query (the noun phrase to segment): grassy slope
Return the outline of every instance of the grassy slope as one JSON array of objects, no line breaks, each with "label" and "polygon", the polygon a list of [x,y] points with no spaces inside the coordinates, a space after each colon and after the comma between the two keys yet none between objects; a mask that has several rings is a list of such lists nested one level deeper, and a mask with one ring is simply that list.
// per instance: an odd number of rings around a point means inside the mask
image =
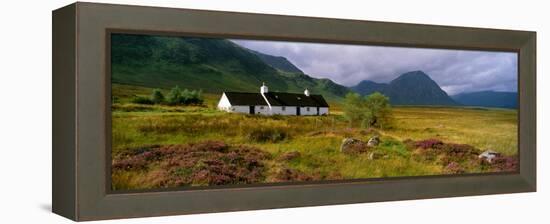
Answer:
[{"label": "grassy slope", "polygon": [[[446,141],[472,145],[481,149],[492,149],[508,155],[516,155],[517,141],[517,112],[513,110],[485,109],[474,108],[398,107],[394,108],[395,128],[383,132],[382,143],[376,150],[389,154],[389,159],[369,160],[367,155],[347,155],[339,152],[339,147],[343,138],[350,137],[366,140],[371,136],[358,129],[348,128],[347,122],[343,119],[337,105],[330,108],[332,115],[320,117],[277,117],[249,116],[241,114],[229,114],[213,109],[219,96],[206,94],[207,107],[140,106],[126,103],[127,97],[136,94],[148,94],[151,89],[114,85],[113,94],[120,97],[120,102],[113,105],[113,153],[116,154],[132,148],[155,144],[178,144],[223,139],[226,143],[254,145],[269,152],[276,158],[285,152],[296,151],[302,153],[299,158],[284,163],[288,166],[310,174],[318,173],[329,176],[337,172],[344,178],[361,178],[442,174],[442,169],[440,165],[429,163],[423,163],[410,159],[410,153],[400,141],[409,138],[416,140],[436,138]],[[289,133],[291,137],[279,143],[265,143],[251,142],[246,136],[248,131],[259,126],[270,128],[279,128]],[[118,173],[113,178],[113,182],[122,188],[148,188],[147,181],[142,173]],[[267,165],[274,169],[280,162],[274,161]],[[480,170],[468,170],[468,172],[480,172]]]},{"label": "grassy slope", "polygon": [[271,91],[301,93],[307,88],[314,94],[321,94],[328,100],[340,100],[349,91],[346,87],[339,86],[329,80],[315,79],[303,74],[291,73],[287,73],[279,71],[275,78],[262,78],[251,76],[242,76],[238,79],[234,79],[234,74],[222,71],[216,68],[206,65],[188,66],[162,65],[163,69],[156,69],[155,66],[145,67],[138,67],[120,65],[112,67],[113,73],[112,84],[125,85],[133,88],[137,87],[170,89],[177,85],[182,88],[195,89],[200,89],[207,93],[219,94],[225,91],[235,91],[248,92],[259,91],[262,82],[266,82]]},{"label": "grassy slope", "polygon": [[201,89],[205,92],[216,94],[226,91],[242,91],[249,92],[258,90],[262,82],[266,82],[272,91],[291,92],[301,93],[307,87],[315,94],[323,94],[326,98],[337,99],[343,97],[350,89],[336,84],[330,80],[318,79],[299,73],[288,73],[276,69],[262,61],[259,57],[248,50],[226,40],[220,39],[198,38],[183,38],[125,35],[117,35],[113,37],[112,83],[155,88],[171,88],[177,85],[183,88],[194,89]]}]

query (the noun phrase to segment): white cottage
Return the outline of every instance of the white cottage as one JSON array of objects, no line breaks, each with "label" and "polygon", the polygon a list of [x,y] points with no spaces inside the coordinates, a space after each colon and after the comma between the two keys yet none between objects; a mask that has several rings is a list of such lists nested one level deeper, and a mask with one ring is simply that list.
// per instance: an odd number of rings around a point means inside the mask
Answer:
[{"label": "white cottage", "polygon": [[329,106],[322,95],[313,95],[306,89],[303,94],[276,92],[269,92],[268,87],[263,84],[260,88],[260,93],[234,92],[224,92],[218,104],[218,109],[229,112],[269,115],[277,114],[284,115],[295,115],[299,116],[304,115],[329,115]]}]

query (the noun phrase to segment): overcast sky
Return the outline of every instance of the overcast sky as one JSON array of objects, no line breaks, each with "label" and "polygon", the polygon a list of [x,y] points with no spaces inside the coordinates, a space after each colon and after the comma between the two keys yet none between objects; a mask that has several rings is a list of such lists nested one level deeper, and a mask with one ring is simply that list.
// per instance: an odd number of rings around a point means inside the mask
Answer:
[{"label": "overcast sky", "polygon": [[231,40],[236,43],[247,48],[275,56],[283,56],[307,74],[317,78],[328,78],[337,83],[347,86],[353,86],[363,80],[369,80],[383,83],[387,83],[401,74],[409,71],[422,70],[441,86],[449,95],[465,92],[470,92],[486,90],[503,91],[517,91],[517,53],[437,49],[390,47],[355,45],[328,44],[273,41],[239,40]]}]

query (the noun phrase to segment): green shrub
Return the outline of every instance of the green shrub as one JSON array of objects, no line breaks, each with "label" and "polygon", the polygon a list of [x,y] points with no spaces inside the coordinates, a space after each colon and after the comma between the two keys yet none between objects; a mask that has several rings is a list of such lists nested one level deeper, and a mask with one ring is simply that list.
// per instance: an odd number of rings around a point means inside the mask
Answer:
[{"label": "green shrub", "polygon": [[171,91],[168,98],[168,103],[171,105],[199,105],[203,103],[202,92],[202,91],[191,90],[185,89],[183,91],[177,86],[171,90]]},{"label": "green shrub", "polygon": [[165,98],[162,92],[158,89],[154,89],[151,95],[151,100],[156,104],[160,104],[164,102]]},{"label": "green shrub", "polygon": [[175,86],[170,92],[168,98],[168,103],[172,105],[174,105],[179,104],[179,101],[181,98],[182,93],[180,88],[177,86]]},{"label": "green shrub", "polygon": [[366,97],[365,101],[367,109],[366,112],[363,127],[373,127],[371,126],[382,128],[388,127],[390,125],[392,117],[391,114],[391,110],[389,98],[379,92],[375,92]]},{"label": "green shrub", "polygon": [[389,98],[380,93],[376,92],[362,98],[358,93],[350,93],[346,95],[343,106],[344,115],[349,122],[351,126],[355,126],[358,124],[364,128],[376,127],[381,128],[385,128],[389,127],[392,119],[391,112],[391,108],[389,102]]}]

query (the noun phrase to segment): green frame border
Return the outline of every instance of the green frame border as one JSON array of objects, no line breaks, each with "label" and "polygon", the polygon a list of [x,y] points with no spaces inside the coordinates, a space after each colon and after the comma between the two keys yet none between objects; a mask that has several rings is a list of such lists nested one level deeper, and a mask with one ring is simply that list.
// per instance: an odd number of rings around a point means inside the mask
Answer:
[{"label": "green frame border", "polygon": [[[135,217],[169,215],[308,206],[418,199],[536,191],[536,32],[518,31],[348,20],[180,9],[87,3],[77,2],[53,12],[53,118],[53,193],[53,212],[76,221]],[[121,30],[171,35],[184,35],[219,36],[239,38],[360,44],[457,49],[490,50],[519,52],[519,142],[520,172],[484,175],[436,176],[380,179],[338,182],[271,185],[144,192],[112,193],[108,187],[110,136],[105,133],[110,133],[110,76],[106,74],[108,70],[107,37],[112,30]]]}]

